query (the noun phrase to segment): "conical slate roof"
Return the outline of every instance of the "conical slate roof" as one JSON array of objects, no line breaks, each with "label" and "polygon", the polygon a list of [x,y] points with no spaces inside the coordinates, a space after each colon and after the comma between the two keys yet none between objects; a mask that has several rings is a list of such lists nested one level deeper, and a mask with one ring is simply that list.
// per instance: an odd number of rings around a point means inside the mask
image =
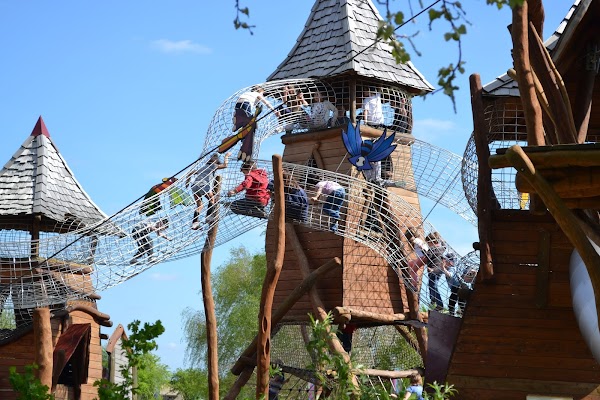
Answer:
[{"label": "conical slate roof", "polygon": [[434,89],[411,63],[397,64],[391,53],[391,46],[380,42],[374,45],[379,22],[381,18],[376,8],[370,0],[316,0],[304,29],[298,38],[296,44],[287,57],[268,78],[269,81],[273,80],[299,78],[319,78],[335,76],[345,73],[355,73],[360,76],[376,79],[412,88],[420,92],[428,92]]},{"label": "conical slate roof", "polygon": [[7,163],[0,172],[0,221],[13,221],[34,215],[42,215],[44,230],[54,230],[53,223],[67,223],[73,225],[74,221],[89,225],[106,218],[105,214],[96,206],[75,178],[72,172],[51,139],[41,116],[37,122],[31,134]]}]

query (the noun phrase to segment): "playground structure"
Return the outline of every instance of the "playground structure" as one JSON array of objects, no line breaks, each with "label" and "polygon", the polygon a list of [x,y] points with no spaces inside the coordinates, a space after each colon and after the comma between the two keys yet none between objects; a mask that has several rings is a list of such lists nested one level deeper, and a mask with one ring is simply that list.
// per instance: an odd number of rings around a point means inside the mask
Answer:
[{"label": "playground structure", "polygon": [[[271,353],[283,361],[283,370],[299,378],[285,398],[305,397],[313,378],[305,368],[310,357],[303,345],[307,313],[319,308],[334,312],[336,324],[355,326],[351,355],[371,367],[371,383],[389,387],[391,380],[414,373],[413,367],[426,365],[426,379],[448,380],[459,388],[462,398],[494,398],[521,398],[528,393],[576,395],[590,399],[598,386],[597,364],[583,343],[571,307],[566,270],[573,247],[569,230],[546,202],[553,215],[533,215],[528,208],[541,213],[545,207],[527,205],[523,193],[532,193],[535,200],[539,189],[506,169],[509,163],[503,155],[491,157],[504,172],[489,172],[493,179],[486,178],[487,152],[528,141],[520,98],[494,96],[495,83],[483,89],[473,84],[475,132],[463,159],[411,136],[411,96],[431,88],[412,66],[401,65],[403,75],[394,83],[353,66],[346,70],[303,51],[303,44],[326,20],[312,20],[316,12],[337,18],[329,3],[318,0],[296,47],[267,82],[260,85],[273,108],[280,110],[290,87],[301,91],[307,100],[321,92],[355,125],[368,87],[375,86],[381,94],[388,131],[396,131],[395,148],[388,167],[389,180],[398,184],[387,188],[367,181],[348,161],[341,134],[348,128],[347,120],[333,121],[326,126],[311,126],[302,106],[282,116],[266,108],[258,115],[251,154],[257,155],[264,139],[286,132],[281,141],[286,145],[280,172],[268,161],[254,160],[276,182],[281,171],[290,175],[311,195],[314,191],[311,178],[336,182],[345,188],[346,195],[337,231],[331,232],[331,220],[322,214],[323,201],[309,205],[307,220],[287,221],[283,266],[273,293],[274,321]],[[133,277],[156,264],[205,252],[267,223],[266,252],[272,256],[278,252],[279,215],[270,205],[263,218],[231,212],[231,203],[242,195],[228,199],[224,194],[242,180],[239,160],[220,172],[215,194],[221,194],[213,207],[204,206],[202,229],[190,229],[195,208],[185,176],[205,165],[212,153],[233,133],[231,120],[238,97],[252,88],[244,88],[226,100],[211,120],[201,158],[153,188],[154,194],[139,199],[111,217],[84,218],[64,209],[51,220],[42,218],[38,228],[23,228],[14,217],[4,222],[0,245],[3,313],[13,313],[15,328],[2,332],[4,343],[16,340],[16,333],[30,329],[36,311],[50,305],[56,315],[82,302],[96,324],[107,319],[92,306],[98,292]],[[427,276],[421,268],[419,284],[411,284],[408,264],[414,250],[403,234],[407,228],[416,228],[421,236],[436,231],[421,214],[419,196],[427,197],[480,226],[481,275],[486,284],[478,283],[464,315],[464,320],[431,310],[423,314],[422,308],[431,308]],[[563,58],[572,33],[597,11],[597,2],[575,3],[565,26],[555,33],[552,50]],[[152,252],[132,262],[139,249],[133,232],[140,221],[168,219],[166,233],[170,240],[152,236]],[[2,177],[14,175],[13,165],[35,147],[29,144],[50,138],[41,120],[31,136],[4,169]],[[250,359],[258,347],[250,345],[232,371],[240,375],[237,388],[250,378],[254,366]],[[300,293],[290,307],[287,297],[330,262],[326,277],[317,281],[311,294]],[[398,341],[407,342],[406,359],[393,359],[394,365],[382,365],[382,359]],[[550,364],[560,344],[569,339],[569,347],[558,357],[568,365],[568,373]],[[360,128],[363,138],[378,139],[384,130],[364,124]],[[353,7],[379,17],[371,2],[348,2],[348,7]],[[460,264],[479,266],[479,257],[473,252],[456,261]],[[445,343],[438,333],[450,331],[456,329],[456,343]],[[580,176],[590,173],[594,160],[570,172]],[[296,66],[304,62],[313,68],[310,80]],[[399,103],[406,107],[406,119],[393,118]],[[597,131],[595,119],[590,118],[588,140]],[[453,288],[440,285],[445,303]],[[573,199],[586,198],[586,208],[593,208],[593,200],[578,193]],[[540,348],[549,343],[556,345],[540,356]],[[551,175],[558,163],[543,167]],[[361,26],[373,26],[366,16]],[[581,201],[567,201],[580,209]],[[530,153],[555,150],[543,147]],[[277,315],[279,306],[289,307]]]}]

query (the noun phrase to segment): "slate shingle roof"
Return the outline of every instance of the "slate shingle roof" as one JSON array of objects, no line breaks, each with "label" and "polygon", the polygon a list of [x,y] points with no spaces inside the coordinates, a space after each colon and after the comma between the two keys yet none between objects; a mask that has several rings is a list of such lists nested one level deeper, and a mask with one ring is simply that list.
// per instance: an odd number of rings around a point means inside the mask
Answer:
[{"label": "slate shingle roof", "polygon": [[0,218],[6,216],[25,216],[39,214],[58,222],[65,222],[65,214],[70,214],[87,225],[105,219],[106,215],[96,206],[74,177],[67,164],[52,141],[42,118],[40,116],[31,134],[7,163],[0,172]]},{"label": "slate shingle roof", "polygon": [[[554,59],[556,54],[563,47],[562,43],[565,36],[574,29],[576,24],[569,24],[576,12],[583,13],[588,7],[591,0],[575,0],[568,12],[552,35],[543,43]],[[499,96],[504,96],[519,97],[519,91],[517,82],[510,78],[507,74],[503,74],[490,83],[486,84],[483,88],[484,95]]]},{"label": "slate shingle roof", "polygon": [[269,81],[273,80],[299,78],[320,78],[334,76],[353,71],[360,76],[379,79],[384,81],[409,87],[426,92],[434,89],[411,63],[397,64],[391,53],[391,46],[381,43],[373,45],[381,18],[376,8],[370,0],[317,0],[301,34],[288,56],[268,78]]}]

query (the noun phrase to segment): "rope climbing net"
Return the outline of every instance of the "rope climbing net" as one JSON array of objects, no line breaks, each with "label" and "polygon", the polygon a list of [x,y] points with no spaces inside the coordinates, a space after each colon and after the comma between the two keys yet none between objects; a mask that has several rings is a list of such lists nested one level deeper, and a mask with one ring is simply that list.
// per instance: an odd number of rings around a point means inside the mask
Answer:
[{"label": "rope climbing net", "polygon": [[[228,242],[246,232],[265,225],[272,212],[272,202],[262,186],[258,188],[239,186],[248,175],[256,175],[262,185],[272,180],[271,161],[254,160],[246,176],[242,171],[243,161],[230,159],[225,168],[206,168],[226,166],[215,161],[213,150],[233,133],[231,126],[239,98],[252,88],[246,88],[228,99],[219,109],[211,122],[202,156],[175,175],[154,186],[149,193],[103,221],[82,221],[68,216],[49,232],[40,232],[40,240],[34,240],[17,225],[0,231],[0,303],[5,317],[12,314],[14,328],[29,322],[32,308],[49,305],[58,309],[75,299],[95,299],[98,292],[123,282],[159,263],[181,259],[202,252],[206,245],[206,234],[211,228],[219,226],[215,246]],[[404,200],[403,195],[414,192],[445,206],[472,222],[476,220],[460,186],[459,173],[462,159],[451,153],[410,137],[395,142],[400,147],[386,182],[368,182],[341,157],[339,161],[343,173],[322,170],[313,165],[284,164],[284,173],[288,176],[285,191],[301,189],[308,199],[315,197],[319,182],[329,182],[317,200],[311,200],[301,210],[287,205],[288,216],[296,223],[352,239],[378,252],[390,265],[410,290],[418,291],[423,306],[439,308],[451,299],[454,288],[464,284],[462,276],[470,280],[476,272],[476,264],[461,258],[442,237],[434,237],[436,250],[417,257],[413,242],[407,236],[407,230],[421,240],[437,231],[423,217],[418,209]],[[250,154],[257,154],[262,140],[291,128],[291,135],[324,128],[305,124],[308,111],[293,110],[286,114],[272,98],[292,86],[312,95],[318,91],[335,100],[335,91],[325,83],[311,80],[293,80],[259,85],[279,116],[266,107],[257,119],[256,139]],[[451,276],[425,273],[428,264],[433,270],[443,264],[453,267]],[[429,276],[441,276],[436,293],[424,289],[430,287]],[[247,200],[260,188],[258,205]]]}]

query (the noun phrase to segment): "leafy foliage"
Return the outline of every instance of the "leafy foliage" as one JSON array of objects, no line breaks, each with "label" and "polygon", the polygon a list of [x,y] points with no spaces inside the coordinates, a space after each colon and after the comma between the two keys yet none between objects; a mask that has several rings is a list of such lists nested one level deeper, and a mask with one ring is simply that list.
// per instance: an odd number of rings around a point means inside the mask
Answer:
[{"label": "leafy foliage", "polygon": [[[15,311],[9,310],[0,310],[0,329],[15,329],[16,327],[14,312]],[[0,305],[2,304],[0,301]]]},{"label": "leafy foliage", "polygon": [[[250,254],[247,249],[242,246],[231,250],[230,257],[226,263],[218,268],[213,278],[213,294],[215,301],[215,312],[219,324],[217,333],[219,346],[218,352],[220,374],[224,375],[245,348],[257,334],[258,316],[262,283],[266,272],[266,254]],[[205,316],[203,310],[186,309],[183,314],[186,345],[186,356],[191,365],[197,367],[203,367],[206,359],[206,331]]]},{"label": "leafy foliage", "polygon": [[[456,112],[455,91],[459,89],[455,82],[458,74],[464,74],[464,68],[465,62],[462,57],[462,38],[467,32],[467,25],[471,25],[468,21],[461,1],[455,0],[432,0],[431,4],[425,6],[423,0],[419,0],[419,4],[422,10],[417,13],[413,13],[412,6],[412,1],[402,2],[409,8],[410,18],[406,18],[406,13],[401,10],[392,10],[389,0],[377,0],[378,4],[384,6],[386,12],[384,20],[380,22],[377,33],[377,39],[385,42],[392,47],[392,54],[398,63],[405,63],[411,60],[411,56],[406,49],[405,42],[409,43],[416,55],[421,56],[412,39],[417,36],[418,32],[412,35],[400,34],[396,32],[409,22],[414,20],[423,13],[428,12],[430,31],[435,21],[445,22],[448,26],[448,30],[443,33],[444,40],[457,44],[457,59],[446,66],[442,66],[438,71],[438,84],[443,93],[450,97]],[[251,34],[254,26],[240,20],[241,15],[250,16],[248,7],[240,8],[239,0],[235,0],[237,14],[234,24],[235,28],[248,29]],[[512,8],[522,5],[525,0],[486,0],[487,5],[494,5],[499,9],[507,5]]]},{"label": "leafy foliage", "polygon": [[99,400],[121,400],[128,399],[131,393],[135,394],[139,392],[139,388],[134,387],[134,378],[132,375],[133,366],[137,368],[139,373],[148,366],[148,360],[147,355],[152,351],[158,348],[155,339],[164,332],[164,327],[159,319],[153,324],[145,323],[140,329],[140,321],[136,320],[128,324],[129,338],[123,341],[123,348],[128,350],[126,351],[127,362],[120,370],[124,382],[117,384],[104,379],[98,380],[93,385],[98,388],[98,396]]},{"label": "leafy foliage", "polygon": [[35,371],[39,367],[35,364],[30,365],[26,365],[24,373],[21,374],[16,371],[16,367],[9,367],[9,381],[15,392],[18,392],[17,400],[53,400],[56,398],[51,394],[49,394],[49,387],[41,383],[39,379],[35,375]]},{"label": "leafy foliage", "polygon": [[207,378],[207,372],[199,369],[178,369],[172,376],[170,382],[170,386],[178,392],[182,396],[184,400],[196,400],[206,398],[206,394],[208,393]]},{"label": "leafy foliage", "polygon": [[253,32],[252,29],[256,25],[250,25],[246,22],[242,21],[240,18],[249,17],[249,7],[240,7],[239,0],[236,0],[235,3],[236,13],[236,17],[233,22],[235,29],[247,29],[252,36]]},{"label": "leafy foliage", "polygon": [[138,386],[136,390],[139,400],[154,400],[156,396],[164,386],[168,385],[171,377],[167,366],[160,363],[160,359],[157,355],[150,353],[146,353],[140,356],[141,360],[140,367],[138,370]]},{"label": "leafy foliage", "polygon": [[315,373],[322,386],[330,388],[331,392],[329,397],[342,400],[349,400],[354,397],[354,388],[350,366],[350,364],[346,363],[342,356],[329,352],[328,342],[331,335],[335,335],[337,328],[332,325],[332,317],[330,313],[324,321],[316,320],[310,314],[311,340],[307,343],[308,350],[314,357],[315,362],[310,367]]}]

